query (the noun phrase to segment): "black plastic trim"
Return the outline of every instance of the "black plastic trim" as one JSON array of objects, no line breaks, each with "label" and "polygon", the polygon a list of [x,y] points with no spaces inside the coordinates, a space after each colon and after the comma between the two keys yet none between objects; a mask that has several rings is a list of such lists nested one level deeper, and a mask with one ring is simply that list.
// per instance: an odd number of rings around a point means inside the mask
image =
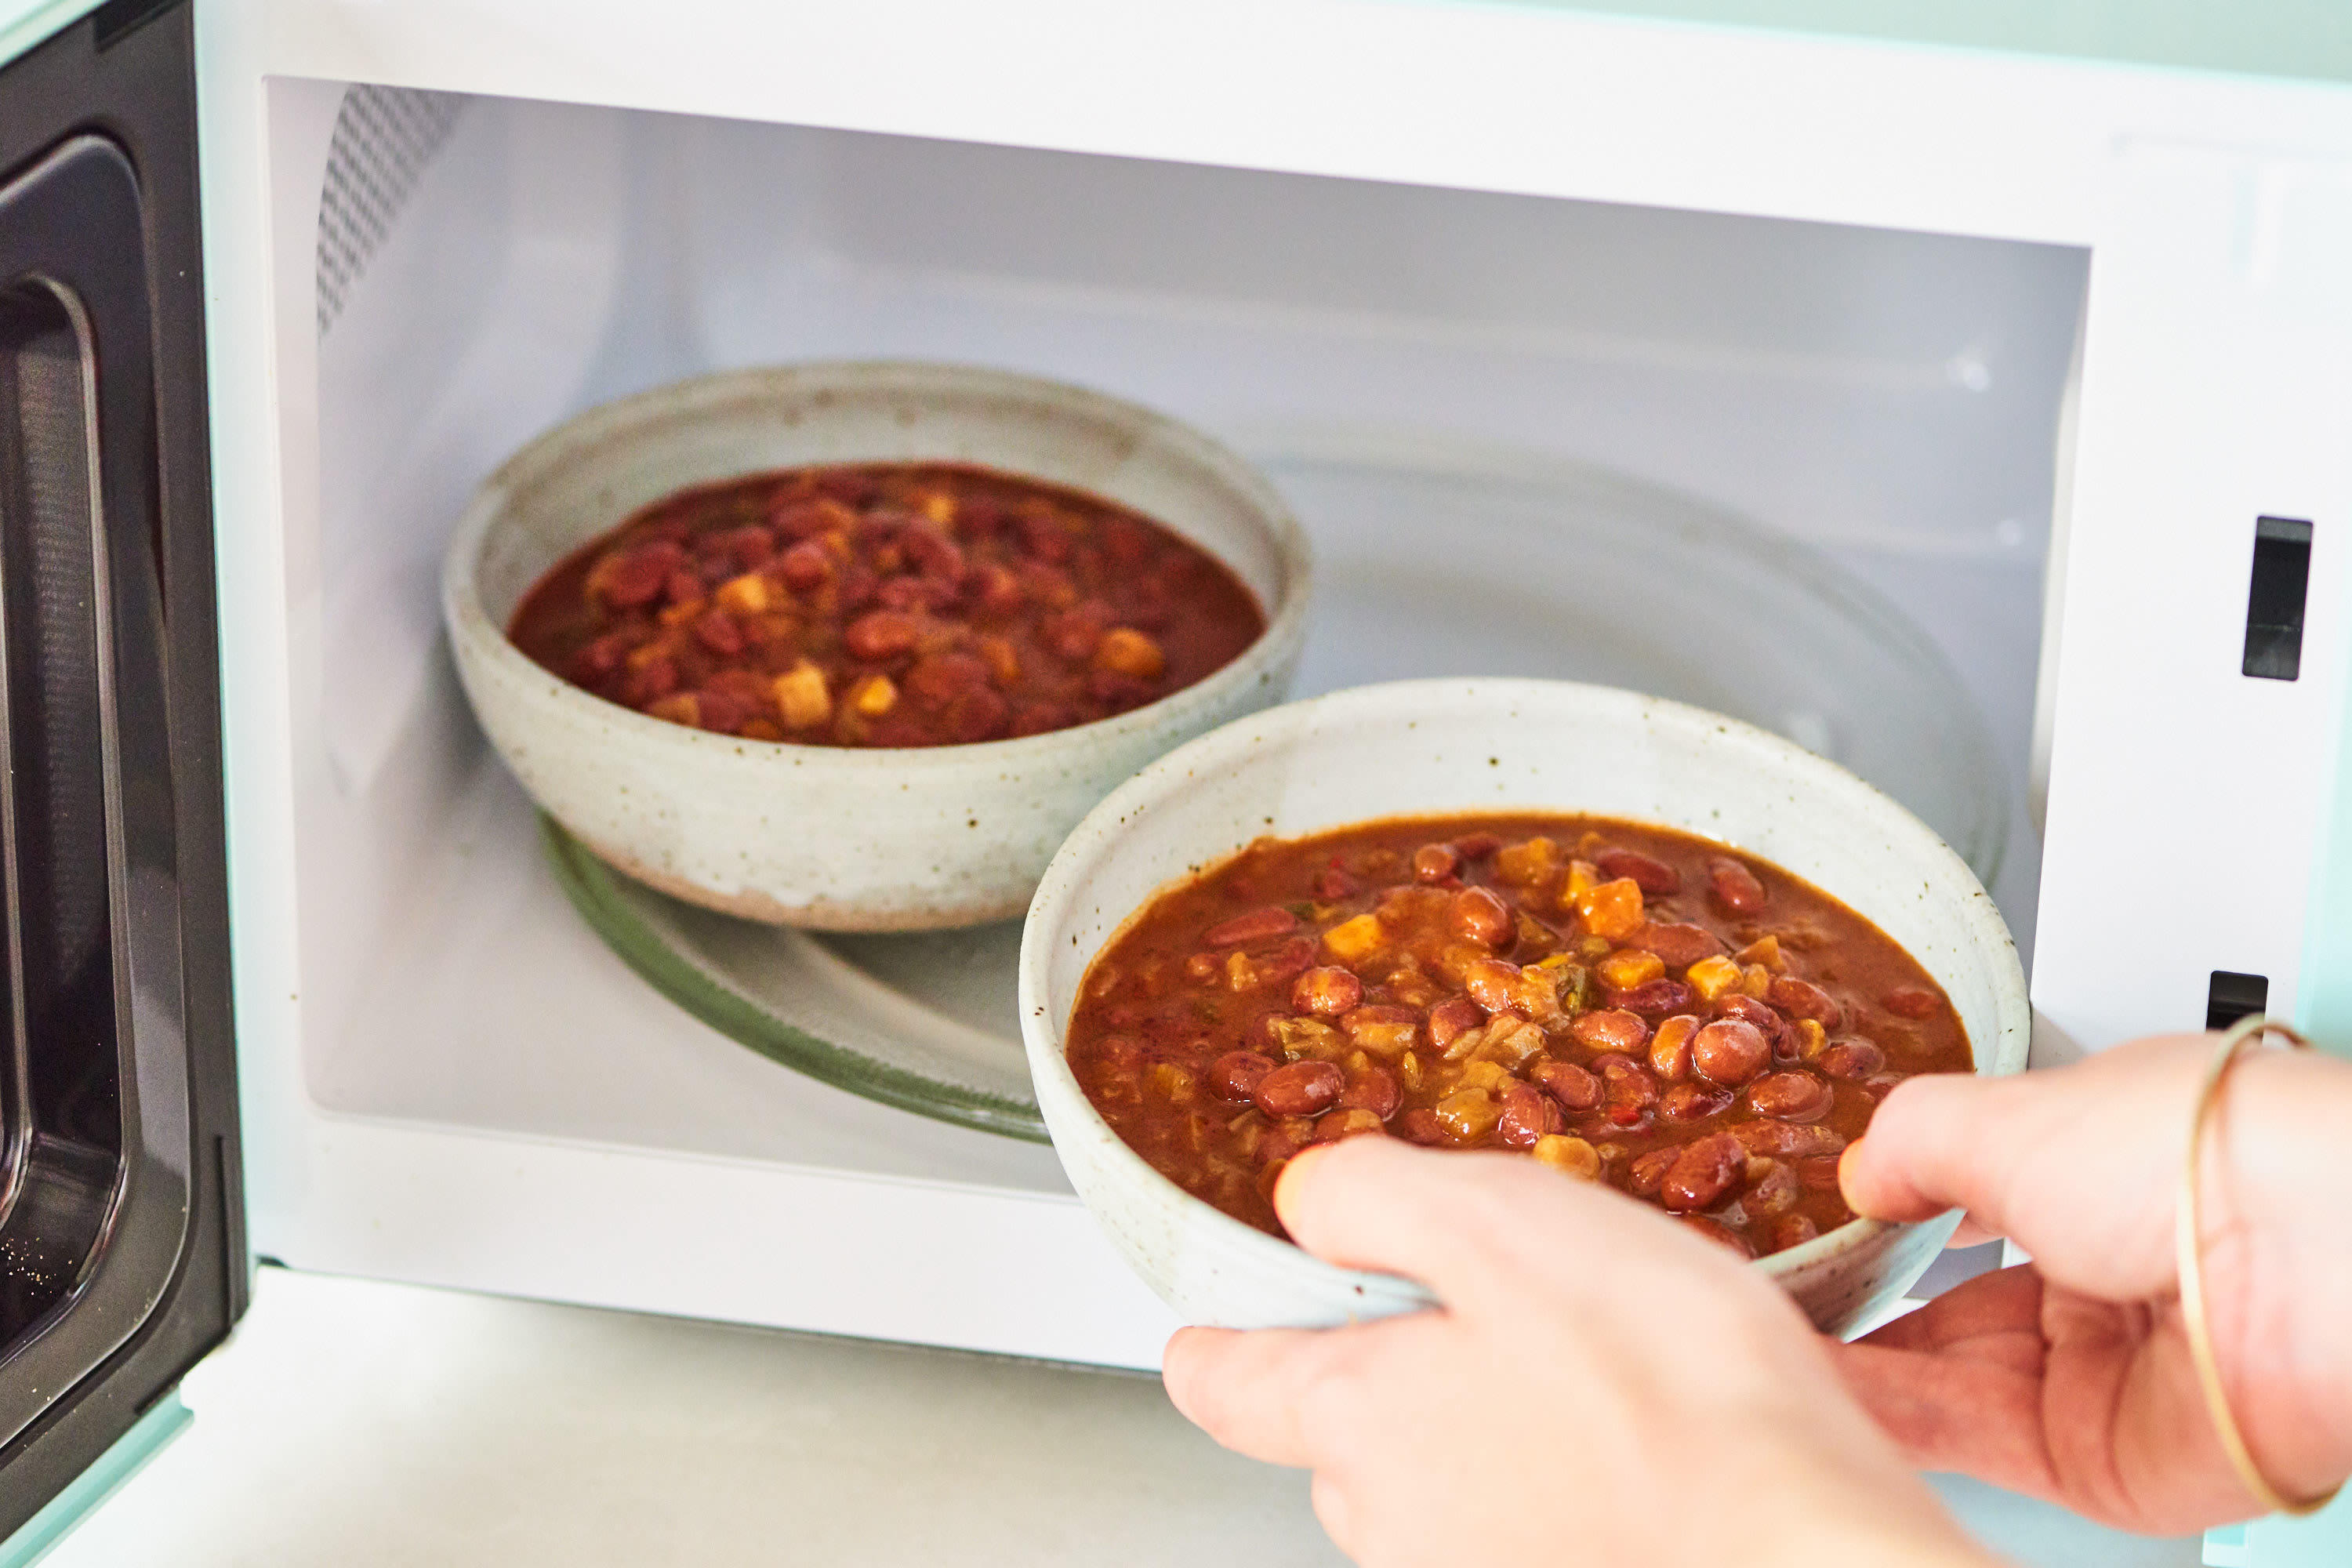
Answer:
[{"label": "black plastic trim", "polygon": [[216,609],[211,527],[192,5],[116,1],[0,68],[0,186],[80,137],[100,139],[119,152],[135,179],[144,244],[152,413],[141,449],[107,451],[116,433],[100,430],[101,462],[133,474],[153,526],[131,552],[114,538],[115,568],[150,584],[163,673],[159,710],[142,711],[150,753],[138,758],[139,741],[121,755],[121,796],[144,796],[134,810],[161,813],[177,865],[174,879],[132,889],[137,918],[177,926],[179,1009],[186,1051],[188,1208],[176,1266],[135,1331],[0,1450],[0,1538],[13,1531],[100,1456],[226,1334],[245,1308],[250,1264],[243,1254],[223,813]]}]

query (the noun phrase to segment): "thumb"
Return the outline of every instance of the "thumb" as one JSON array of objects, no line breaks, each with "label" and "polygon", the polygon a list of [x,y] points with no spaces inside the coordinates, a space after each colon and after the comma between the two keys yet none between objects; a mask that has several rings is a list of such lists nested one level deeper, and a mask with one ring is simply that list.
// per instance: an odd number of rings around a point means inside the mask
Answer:
[{"label": "thumb", "polygon": [[1914,1222],[1958,1206],[1989,1230],[2015,1238],[2061,1284],[2103,1295],[2165,1289],[2171,1279],[2171,1203],[2189,1108],[2207,1047],[2199,1037],[2145,1040],[2116,1047],[2071,1067],[1995,1079],[1927,1074],[1899,1085],[1875,1110],[1867,1136],[1848,1149],[1840,1164],[1841,1185],[1849,1206],[1865,1217]]}]

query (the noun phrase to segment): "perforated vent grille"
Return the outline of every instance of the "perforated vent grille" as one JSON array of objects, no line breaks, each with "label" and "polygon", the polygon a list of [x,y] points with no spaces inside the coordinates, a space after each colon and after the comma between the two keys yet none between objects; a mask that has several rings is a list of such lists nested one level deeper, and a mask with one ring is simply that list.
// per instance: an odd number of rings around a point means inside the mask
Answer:
[{"label": "perforated vent grille", "polygon": [[340,315],[350,294],[387,237],[426,166],[446,143],[466,104],[462,96],[397,88],[358,86],[347,90],[332,134],[322,194],[317,245],[317,306],[319,332],[323,335]]}]

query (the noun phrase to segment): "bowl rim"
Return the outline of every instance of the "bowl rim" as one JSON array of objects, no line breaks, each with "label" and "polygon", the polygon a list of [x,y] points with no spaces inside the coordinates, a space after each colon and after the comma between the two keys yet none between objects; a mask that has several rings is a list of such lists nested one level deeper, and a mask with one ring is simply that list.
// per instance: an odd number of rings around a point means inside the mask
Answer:
[{"label": "bowl rim", "polygon": [[[892,773],[1048,760],[1076,741],[1122,738],[1184,721],[1258,679],[1268,658],[1303,640],[1316,566],[1311,542],[1280,492],[1237,452],[1204,432],[1147,405],[1071,383],[990,367],[908,359],[856,359],[740,368],[682,378],[595,405],[543,431],[507,458],[475,490],[444,549],[441,589],[443,617],[450,637],[510,679],[548,682],[543,700],[583,721],[615,726],[637,742],[735,755],[754,765],[826,768]],[[922,747],[851,747],[752,740],[694,729],[639,712],[579,687],[525,655],[485,609],[478,576],[488,543],[510,513],[511,493],[557,466],[578,447],[642,439],[646,427],[672,425],[698,407],[772,397],[817,398],[835,387],[860,393],[992,393],[1078,410],[1163,445],[1245,501],[1277,560],[1283,585],[1258,635],[1223,667],[1141,707],[1036,735]],[[1156,515],[1153,521],[1232,567],[1215,550]],[[1041,478],[1013,468],[959,458],[1016,478]],[[693,480],[691,485],[716,484],[765,470]]]},{"label": "bowl rim", "polygon": [[[1341,1268],[1234,1218],[1172,1182],[1144,1159],[1105,1121],[1077,1082],[1066,1054],[1066,1020],[1047,1016],[1045,956],[1063,931],[1048,929],[1073,901],[1081,841],[1095,839],[1162,798],[1186,776],[1215,769],[1223,757],[1291,738],[1315,721],[1369,710],[1403,721],[1433,697],[1508,700],[1514,695],[1559,697],[1719,734],[1733,743],[1817,773],[1824,784],[1876,809],[1978,896],[1967,901],[1962,917],[1978,946],[1994,955],[1996,1052],[1971,1038],[1977,1078],[2005,1076],[2023,1069],[2032,1013],[2014,940],[1983,885],[1940,836],[1884,792],[1835,763],[1745,721],[1684,703],[1617,688],[1572,681],[1513,678],[1441,678],[1369,684],[1289,702],[1231,721],[1166,753],[1123,783],[1082,820],[1047,867],[1024,921],[1017,986],[1024,1047],[1050,1133],[1056,1104],[1078,1108],[1084,1132],[1110,1147],[1110,1160],[1164,1200],[1171,1195],[1192,1206],[1222,1243],[1267,1268],[1314,1275],[1359,1292],[1400,1293],[1436,1305],[1437,1297],[1419,1281],[1391,1274]],[[1776,1278],[1831,1260],[1883,1235],[1937,1222],[1887,1222],[1860,1216],[1805,1242],[1751,1260],[1751,1265]],[[1188,872],[1154,889],[1150,899],[1198,873]]]}]

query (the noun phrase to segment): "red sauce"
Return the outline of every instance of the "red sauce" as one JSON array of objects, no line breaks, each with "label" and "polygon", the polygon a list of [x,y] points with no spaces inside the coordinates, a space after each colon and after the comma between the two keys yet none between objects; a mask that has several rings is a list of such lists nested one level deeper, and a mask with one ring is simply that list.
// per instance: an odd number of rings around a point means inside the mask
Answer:
[{"label": "red sauce", "polygon": [[1031,735],[1106,718],[1170,695],[1232,661],[1263,632],[1266,618],[1250,591],[1223,563],[1162,525],[1100,497],[971,465],[870,463],[791,468],[690,489],[656,501],[556,564],[523,596],[509,628],[515,645],[551,671],[609,700],[681,724],[770,742],[875,747],[930,746]]},{"label": "red sauce", "polygon": [[1914,1073],[1971,1070],[1970,1043],[1955,1008],[1926,971],[1895,942],[1836,899],[1770,863],[1674,830],[1591,816],[1515,815],[1381,821],[1292,841],[1264,840],[1149,904],[1094,961],[1069,1026],[1066,1056],[1091,1101],[1125,1140],[1170,1179],[1244,1222],[1283,1235],[1268,1197],[1283,1163],[1304,1146],[1353,1135],[1390,1135],[1441,1149],[1521,1151],[1575,1177],[1611,1184],[1752,1257],[1798,1244],[1852,1218],[1837,1190],[1836,1160],[1891,1087]]}]

